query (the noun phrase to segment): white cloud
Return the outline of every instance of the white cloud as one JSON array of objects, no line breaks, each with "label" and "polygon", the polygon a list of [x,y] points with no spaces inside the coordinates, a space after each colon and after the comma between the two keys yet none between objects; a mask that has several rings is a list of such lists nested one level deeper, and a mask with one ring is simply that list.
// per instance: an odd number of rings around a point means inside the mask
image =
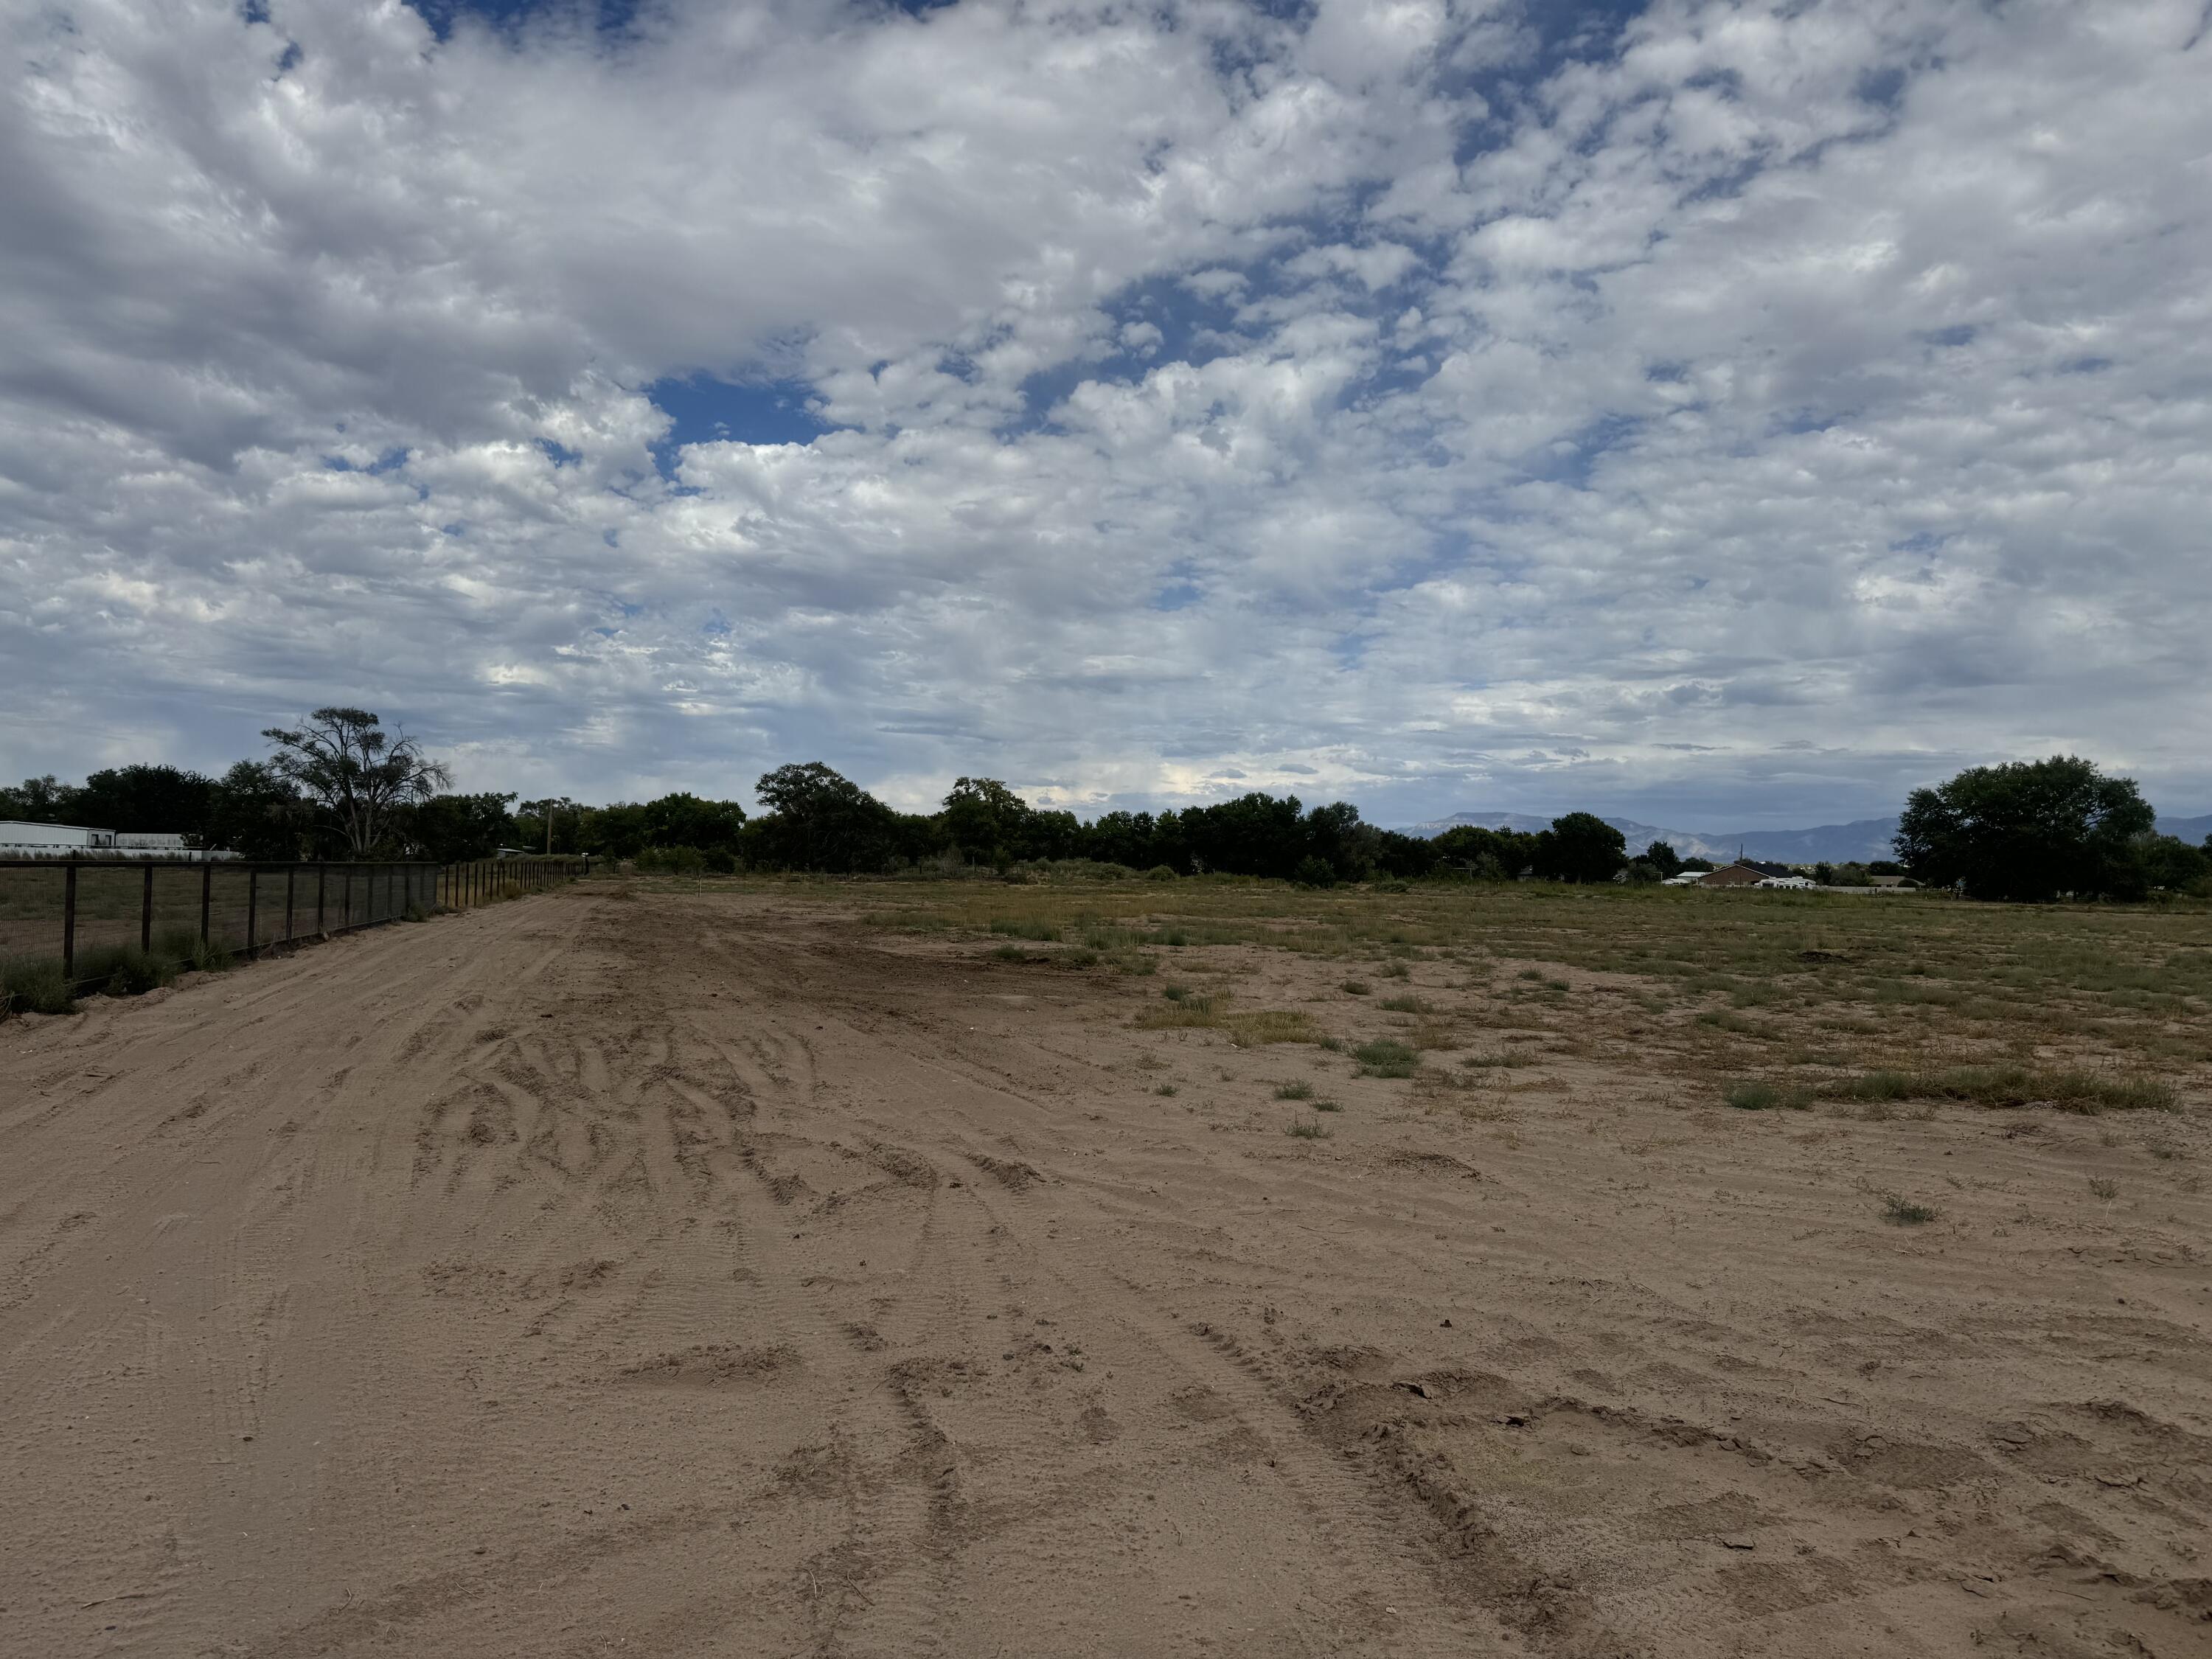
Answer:
[{"label": "white cloud", "polygon": [[[544,23],[436,39],[404,6],[277,1],[260,24],[223,5],[84,3],[10,15],[0,166],[0,656],[49,706],[0,726],[0,769],[70,770],[164,750],[212,765],[272,720],[332,696],[385,707],[459,756],[468,781],[604,795],[678,786],[739,793],[769,764],[819,755],[917,804],[957,772],[988,772],[1084,804],[1273,786],[1360,799],[1387,819],[1474,805],[1599,805],[1729,820],[1875,810],[1955,761],[2076,746],[2136,769],[2177,809],[2212,805],[2202,521],[2212,477],[2207,52],[2193,3],[1739,4],[1671,0],[1547,57],[1530,13],[1437,0],[1324,4],[1298,24],[1232,6],[969,1],[913,19],[870,5],[676,5],[617,39]],[[656,470],[669,422],[643,389],[698,374],[804,381],[833,428],[811,443],[696,442]]]}]

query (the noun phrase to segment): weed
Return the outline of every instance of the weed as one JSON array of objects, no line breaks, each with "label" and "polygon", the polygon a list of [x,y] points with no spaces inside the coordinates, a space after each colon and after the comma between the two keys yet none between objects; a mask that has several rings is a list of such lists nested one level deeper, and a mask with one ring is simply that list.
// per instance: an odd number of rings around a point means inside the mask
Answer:
[{"label": "weed", "polygon": [[1391,962],[1379,970],[1381,977],[1394,979],[1406,979],[1410,977],[1410,967],[1404,962]]},{"label": "weed", "polygon": [[1342,1040],[1333,1036],[1324,1036],[1318,1040],[1317,1046],[1325,1051],[1332,1053],[1340,1053],[1345,1051],[1346,1045]]},{"label": "weed", "polygon": [[1026,918],[996,918],[989,921],[988,931],[994,934],[1043,942],[1056,942],[1061,938],[1061,931],[1058,926],[1040,920]]},{"label": "weed", "polygon": [[1170,1083],[1164,1083],[1156,1086],[1153,1091],[1155,1095],[1163,1097],[1175,1097],[1179,1092],[1177,1085]]},{"label": "weed", "polygon": [[2112,1109],[2172,1109],[2174,1100],[2172,1087],[2161,1079],[2136,1076],[2110,1076],[2076,1071],[2047,1072],[2021,1066],[1967,1066],[1910,1073],[1885,1070],[1824,1085],[1821,1093],[1831,1097],[1882,1100],[1910,1098],[1955,1100],[1988,1107],[2009,1108],[2040,1103],[2089,1115]]},{"label": "weed", "polygon": [[218,940],[202,940],[194,928],[179,927],[155,936],[155,954],[193,972],[227,972],[235,964],[232,952]]},{"label": "weed", "polygon": [[1285,1126],[1285,1133],[1292,1137],[1307,1139],[1320,1139],[1331,1138],[1333,1131],[1316,1119],[1294,1120]]},{"label": "weed", "polygon": [[1087,948],[1078,948],[1061,952],[1055,959],[1060,966],[1079,969],[1095,967],[1100,960],[1099,951]]},{"label": "weed", "polygon": [[1189,987],[1179,983],[1172,982],[1162,987],[1162,996],[1170,1002],[1182,1003],[1191,999],[1193,994]]},{"label": "weed", "polygon": [[1430,1005],[1418,998],[1411,996],[1395,996],[1382,1000],[1378,1006],[1385,1011],[1425,1015],[1431,1012]]},{"label": "weed", "polygon": [[1786,1087],[1762,1080],[1744,1080],[1730,1085],[1724,1095],[1726,1104],[1741,1110],[1802,1109],[1811,1104],[1811,1091],[1798,1087]]},{"label": "weed", "polygon": [[2101,1200],[2109,1202],[2117,1199],[2118,1195],[2118,1187],[2116,1182],[2107,1178],[2090,1177],[2087,1183],[2092,1194]]},{"label": "weed", "polygon": [[1274,1091],[1277,1100],[1307,1101],[1315,1097],[1315,1089],[1310,1082],[1292,1081],[1279,1085]]},{"label": "weed", "polygon": [[1348,994],[1358,996],[1370,995],[1372,988],[1370,983],[1363,981],[1347,979],[1340,983],[1340,989]]},{"label": "weed", "polygon": [[76,1005],[58,961],[20,961],[0,966],[0,1012],[34,1012],[43,1014],[64,1014],[76,1012]]},{"label": "weed", "polygon": [[1414,1076],[1419,1062],[1418,1051],[1407,1043],[1393,1039],[1380,1039],[1360,1045],[1352,1051],[1363,1074],[1388,1079],[1407,1079]]},{"label": "weed", "polygon": [[1940,1213],[1935,1207],[1908,1200],[1893,1192],[1883,1196],[1883,1217],[1891,1224],[1903,1225],[1918,1225],[1935,1221]]},{"label": "weed", "polygon": [[75,963],[76,982],[112,996],[135,996],[174,981],[176,965],[132,945],[108,945],[78,953]]},{"label": "weed", "polygon": [[1029,959],[1028,954],[1018,946],[1009,945],[995,947],[989,954],[995,959],[1010,962],[1023,962]]},{"label": "weed", "polygon": [[1327,1097],[1315,1099],[1312,1103],[1313,1109],[1317,1112],[1334,1113],[1341,1113],[1344,1109],[1340,1103]]}]

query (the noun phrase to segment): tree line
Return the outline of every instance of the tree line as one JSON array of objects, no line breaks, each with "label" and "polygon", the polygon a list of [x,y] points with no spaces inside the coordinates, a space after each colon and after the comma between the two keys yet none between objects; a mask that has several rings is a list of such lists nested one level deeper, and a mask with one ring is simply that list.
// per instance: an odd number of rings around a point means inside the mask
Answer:
[{"label": "tree line", "polygon": [[[1091,819],[1030,804],[996,779],[960,777],[933,813],[902,813],[821,761],[781,765],[756,781],[756,807],[684,793],[592,806],[560,798],[521,802],[514,793],[451,793],[446,769],[367,710],[325,708],[294,727],[267,730],[271,752],[212,776],[160,763],[97,771],[76,786],[44,776],[0,790],[0,817],[170,833],[257,860],[337,857],[422,858],[443,863],[493,856],[502,848],[636,860],[644,867],[872,874],[903,870],[1082,860],[1165,875],[1230,874],[1282,879],[1318,887],[1376,878],[1652,883],[1710,865],[1657,842],[1632,858],[1620,832],[1589,812],[1567,813],[1534,834],[1462,825],[1429,838],[1369,824],[1349,802],[1312,805],[1256,791],[1226,802],[1155,812],[1114,811]],[[1900,821],[1895,866],[1922,882],[1989,898],[2141,897],[2158,889],[2212,894],[2212,850],[2154,834],[2153,812],[2132,780],[2106,776],[2090,762],[2063,756],[2042,762],[1971,769],[1936,788],[1915,791]]]}]

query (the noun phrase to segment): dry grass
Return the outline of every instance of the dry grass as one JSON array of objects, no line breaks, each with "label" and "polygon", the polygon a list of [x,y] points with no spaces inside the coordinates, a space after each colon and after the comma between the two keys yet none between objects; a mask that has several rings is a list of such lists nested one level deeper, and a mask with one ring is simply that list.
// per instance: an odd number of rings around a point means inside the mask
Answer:
[{"label": "dry grass", "polygon": [[[1471,1070],[1514,1062],[1496,1039],[1524,1031],[1567,1042],[1575,1055],[1676,1080],[1710,1100],[1750,1079],[1787,1103],[2036,1105],[2081,1112],[2175,1108],[2212,1093],[2212,910],[2197,906],[1978,906],[1928,893],[1863,897],[1792,893],[1433,884],[1317,891],[1236,878],[1011,887],[988,883],[890,883],[868,888],[868,926],[931,934],[1077,940],[1127,973],[1249,974],[1272,952],[1314,960],[1345,1049],[1384,1037],[1416,1049],[1451,1050],[1479,1030],[1486,1057],[1463,1061]],[[1223,1029],[1239,1041],[1333,1042],[1304,1013],[1237,1012],[1217,992],[1198,1001],[1146,1009],[1139,1025]]]}]

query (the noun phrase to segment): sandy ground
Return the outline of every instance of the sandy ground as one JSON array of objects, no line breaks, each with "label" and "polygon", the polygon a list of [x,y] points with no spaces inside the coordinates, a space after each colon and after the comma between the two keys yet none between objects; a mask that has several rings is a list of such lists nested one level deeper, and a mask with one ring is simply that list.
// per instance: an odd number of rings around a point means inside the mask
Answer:
[{"label": "sandy ground", "polygon": [[[0,1029],[0,1643],[6,1655],[2118,1654],[2212,1653],[2212,1290],[2197,1124],[1960,1110],[1881,1123],[1687,1108],[1657,1083],[1561,1062],[1522,1070],[1472,1115],[1302,1044],[1237,1050],[1218,1032],[1133,1030],[1158,983],[991,962],[979,946],[873,936],[831,914],[763,897],[612,899],[580,890],[353,939],[144,1000]],[[1345,1103],[1325,1141],[1291,1138],[1273,1085],[1307,1078]],[[1276,953],[1243,964],[1286,1001],[1327,969]],[[1941,1201],[1936,1224],[1885,1226],[1874,1194],[1897,1188]]]}]

